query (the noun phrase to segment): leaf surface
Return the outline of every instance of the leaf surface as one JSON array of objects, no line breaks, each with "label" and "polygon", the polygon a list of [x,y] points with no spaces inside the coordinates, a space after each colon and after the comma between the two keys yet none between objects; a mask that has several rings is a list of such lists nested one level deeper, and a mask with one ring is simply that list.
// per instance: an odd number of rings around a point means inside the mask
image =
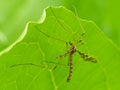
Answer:
[{"label": "leaf surface", "polygon": [[[119,73],[120,65],[119,67],[120,61],[120,56],[119,58],[120,51],[101,31],[92,21],[89,21],[80,19],[71,12],[63,7],[49,7],[46,11],[46,17],[44,22],[42,23],[29,23],[28,28],[29,29],[24,31],[25,33],[24,38],[10,49],[9,52],[3,54],[0,58],[0,71],[1,69],[0,78],[0,90],[6,90],[4,89],[11,90],[74,90],[72,89],[81,90],[118,90],[120,89],[119,85],[120,77]],[[71,80],[69,83],[66,82],[69,71],[69,67],[67,66],[68,62],[68,56],[63,58],[59,60],[55,58],[57,56],[65,53],[67,48],[69,50],[70,46],[66,48],[66,43],[63,41],[75,43],[78,38],[81,38],[85,44],[81,45],[80,43],[76,44],[77,49],[97,59],[98,63],[93,63],[85,61],[76,53],[73,56],[73,72]],[[11,68],[9,67],[12,65],[20,64],[24,64],[27,63],[31,63],[41,66],[39,67],[28,65],[21,65]],[[52,68],[56,65],[53,63],[49,63],[52,62],[57,62],[60,61],[60,63],[56,69],[52,71]],[[86,34],[82,37],[80,37],[83,32],[84,29]],[[45,33],[45,34],[41,33],[41,31]]]}]

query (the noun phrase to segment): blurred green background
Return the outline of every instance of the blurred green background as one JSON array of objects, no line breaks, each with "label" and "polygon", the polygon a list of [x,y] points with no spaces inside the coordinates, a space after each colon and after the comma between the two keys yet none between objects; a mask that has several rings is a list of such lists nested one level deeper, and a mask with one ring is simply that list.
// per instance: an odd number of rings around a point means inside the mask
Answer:
[{"label": "blurred green background", "polygon": [[41,15],[42,15],[43,9],[47,7],[48,6],[58,6],[62,5],[66,7],[74,12],[73,6],[76,8],[77,12],[80,17],[81,18],[94,21],[103,31],[103,32],[119,46],[120,44],[120,33],[119,29],[120,15],[119,8],[120,10],[120,1],[118,0],[0,0],[0,51],[4,49],[10,45],[16,40],[18,39],[25,28],[27,22],[32,21],[38,21]]}]

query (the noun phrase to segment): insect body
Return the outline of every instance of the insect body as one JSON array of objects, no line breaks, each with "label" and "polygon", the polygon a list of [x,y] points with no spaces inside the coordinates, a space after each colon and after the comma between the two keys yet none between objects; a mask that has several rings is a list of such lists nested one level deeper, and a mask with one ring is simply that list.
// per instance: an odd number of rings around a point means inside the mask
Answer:
[{"label": "insect body", "polygon": [[[94,63],[98,62],[97,61],[95,58],[91,57],[88,55],[76,49],[76,46],[70,42],[69,41],[70,48],[66,53],[57,57],[57,58],[61,58],[67,56],[68,54],[69,58],[68,63],[69,67],[70,71],[69,69],[69,74],[67,78],[67,81],[68,83],[71,79],[73,66],[72,61],[72,57],[75,52],[77,52],[85,61],[89,61]],[[55,69],[57,66],[54,67],[54,68]],[[80,41],[81,41],[81,40],[80,39]]]},{"label": "insect body", "polygon": [[[71,41],[69,42],[66,41],[55,37],[50,35],[49,35],[41,30],[40,29],[39,27],[35,26],[36,29],[41,33],[50,38],[54,38],[52,39],[60,41],[67,44],[66,45],[67,47],[69,43],[70,47],[66,52],[66,53],[63,54],[56,57],[58,59],[60,59],[68,55],[69,57],[68,63],[69,67],[70,71],[69,69],[69,74],[67,78],[67,82],[69,82],[71,80],[72,72],[73,65],[72,62],[72,57],[75,52],[77,52],[81,57],[82,58],[86,61],[90,61],[91,62],[96,63],[97,61],[95,58],[91,57],[88,55],[84,53],[79,50],[77,50],[76,45],[76,44],[81,43],[82,45],[82,41],[81,38],[84,34],[83,32],[80,37],[79,36],[78,40],[75,40],[77,41],[73,44]],[[57,66],[60,62],[59,60],[58,62],[54,68],[55,70]]]},{"label": "insect body", "polygon": [[68,65],[70,65],[69,76],[68,74],[67,82],[69,82],[71,78],[72,74],[72,67],[73,69],[72,60],[72,56],[76,51],[76,47],[73,45],[72,45],[69,52],[69,61]]}]

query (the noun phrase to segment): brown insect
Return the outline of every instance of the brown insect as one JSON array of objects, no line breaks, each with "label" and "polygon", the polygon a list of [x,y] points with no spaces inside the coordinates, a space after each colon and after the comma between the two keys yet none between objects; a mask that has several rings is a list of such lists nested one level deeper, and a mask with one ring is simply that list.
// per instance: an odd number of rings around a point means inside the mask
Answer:
[{"label": "brown insect", "polygon": [[[68,63],[69,67],[70,71],[69,69],[69,74],[67,78],[67,82],[69,82],[71,79],[73,66],[72,61],[72,57],[75,52],[77,52],[85,61],[89,61],[95,63],[97,63],[97,60],[95,58],[91,57],[88,55],[84,53],[79,50],[77,50],[76,45],[76,44],[81,43],[82,45],[82,40],[79,38],[75,43],[74,45],[72,42],[67,42],[63,40],[57,38],[49,35],[40,30],[37,26],[35,26],[38,31],[39,29],[39,33],[40,32],[46,36],[50,38],[52,38],[66,43],[66,46],[70,45],[70,48],[66,51],[67,52],[63,54],[56,57],[58,59],[62,58],[68,55],[69,57]],[[61,62],[58,62],[56,66],[53,68],[56,69],[57,65]],[[84,33],[80,36],[82,37],[84,34]]]}]

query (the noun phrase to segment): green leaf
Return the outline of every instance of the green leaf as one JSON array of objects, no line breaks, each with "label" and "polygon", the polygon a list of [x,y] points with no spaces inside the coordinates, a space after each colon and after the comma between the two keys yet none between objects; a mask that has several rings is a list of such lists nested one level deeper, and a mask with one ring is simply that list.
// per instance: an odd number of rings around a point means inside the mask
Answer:
[{"label": "green leaf", "polygon": [[[72,89],[81,90],[118,90],[120,89],[119,85],[120,77],[119,73],[120,65],[119,67],[120,61],[120,56],[119,58],[120,51],[101,31],[92,21],[89,21],[80,19],[71,12],[63,7],[51,7],[46,10],[46,18],[42,18],[46,20],[45,21],[41,23],[29,23],[28,28],[28,30],[25,30],[21,39],[21,41],[19,40],[10,47],[12,47],[9,51],[9,52],[3,54],[0,58],[0,90],[5,90],[3,89],[12,90],[74,90]],[[55,66],[54,63],[49,63],[52,62],[58,63],[59,59],[54,58],[57,56],[65,53],[66,51],[66,43],[63,41],[75,43],[80,37],[84,30],[85,30],[85,35],[81,38],[85,44],[81,45],[80,43],[76,44],[77,49],[95,58],[99,62],[97,63],[93,63],[85,61],[76,53],[73,56],[73,71],[71,80],[69,83],[66,81],[69,73],[69,67],[67,66],[68,62],[68,56],[61,59],[60,60],[60,64],[58,64],[58,67],[54,70],[51,69]],[[24,64],[27,63],[32,63],[36,65],[37,65],[41,66],[39,67],[32,65],[20,65],[13,67],[9,67],[12,65],[20,64]],[[41,33],[41,31],[45,33],[45,34]],[[49,35],[49,37],[46,36]],[[61,39],[59,40],[56,39]],[[68,49],[70,48],[69,46]]]},{"label": "green leaf", "polygon": [[17,40],[17,39],[21,34],[25,28],[26,24],[30,21],[34,21],[39,20],[40,17],[43,11],[43,9],[51,5],[61,5],[61,1],[57,0],[27,0],[29,1],[21,0],[10,0],[12,1],[6,0],[0,0],[0,51],[1,51],[10,45],[15,41]]}]

